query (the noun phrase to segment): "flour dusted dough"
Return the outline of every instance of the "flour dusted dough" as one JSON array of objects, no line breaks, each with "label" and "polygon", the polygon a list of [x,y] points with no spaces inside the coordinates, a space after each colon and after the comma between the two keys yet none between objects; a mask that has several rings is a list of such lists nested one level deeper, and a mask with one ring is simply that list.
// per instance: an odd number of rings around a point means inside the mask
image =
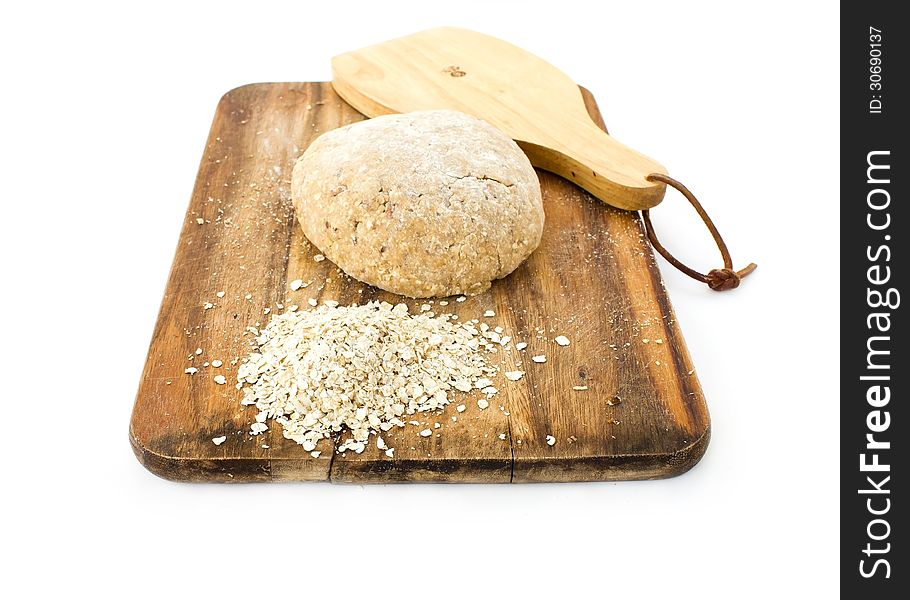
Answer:
[{"label": "flour dusted dough", "polygon": [[414,298],[478,293],[488,289],[492,280],[509,275],[539,244],[545,219],[538,177],[526,156],[508,136],[481,120],[456,111],[438,110],[383,116],[333,130],[317,138],[293,166],[292,195],[297,217],[308,239],[348,275],[383,289]]}]

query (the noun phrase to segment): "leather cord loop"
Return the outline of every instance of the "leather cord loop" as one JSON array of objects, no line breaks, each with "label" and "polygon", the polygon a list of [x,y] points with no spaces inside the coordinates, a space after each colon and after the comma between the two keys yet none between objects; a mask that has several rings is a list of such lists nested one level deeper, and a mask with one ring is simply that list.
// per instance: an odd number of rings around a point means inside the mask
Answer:
[{"label": "leather cord loop", "polygon": [[724,264],[723,268],[714,269],[705,275],[685,265],[671,254],[659,241],[655,233],[650,219],[649,210],[642,210],[642,216],[648,238],[654,249],[676,268],[690,277],[708,285],[712,290],[719,291],[734,289],[740,285],[741,279],[753,272],[758,266],[754,263],[750,263],[741,270],[734,270],[729,250],[713,222],[695,196],[680,182],[664,174],[652,173],[646,179],[650,181],[658,181],[669,185],[677,190],[689,201],[700,217],[711,234],[721,254]]}]

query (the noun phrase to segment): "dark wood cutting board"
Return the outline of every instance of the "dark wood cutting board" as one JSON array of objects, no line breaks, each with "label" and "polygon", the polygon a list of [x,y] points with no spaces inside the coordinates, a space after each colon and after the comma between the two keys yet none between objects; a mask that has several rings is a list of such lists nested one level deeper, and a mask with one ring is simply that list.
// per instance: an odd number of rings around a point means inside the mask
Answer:
[{"label": "dark wood cutting board", "polygon": [[[497,316],[483,320],[504,327],[514,346],[497,354],[505,372],[520,364],[526,375],[516,383],[497,377],[498,393],[487,410],[479,410],[474,399],[459,399],[439,414],[416,416],[422,422],[441,424],[429,438],[416,435],[426,425],[397,428],[383,435],[396,452],[390,459],[372,443],[362,454],[334,454],[332,440],[322,440],[318,458],[282,436],[278,424],[255,438],[248,433],[257,409],[240,405],[241,393],[233,387],[239,361],[249,352],[252,337],[246,328],[264,326],[279,304],[306,306],[310,298],[348,303],[379,299],[395,303],[403,299],[346,277],[330,261],[314,262],[318,250],[308,243],[295,220],[289,196],[291,170],[295,160],[318,134],[365,118],[337,97],[329,83],[275,83],[249,85],[227,92],[218,105],[179,242],[132,415],[129,440],[141,463],[160,477],[180,481],[489,482],[544,482],[649,479],[673,476],[687,471],[701,458],[709,441],[710,423],[702,391],[637,214],[610,208],[562,178],[539,170],[547,220],[542,243],[528,261],[486,293],[432,309],[472,320],[493,309]],[[594,98],[582,90],[592,119],[603,126]],[[289,281],[313,282],[306,288],[291,292]],[[560,334],[572,342],[564,348],[553,341]],[[532,363],[533,354],[546,354],[546,363]],[[405,300],[414,313],[424,301]],[[527,341],[527,350],[515,351],[514,342]],[[217,373],[226,376],[226,386],[213,381]],[[459,415],[454,408],[463,401],[469,408]],[[222,367],[204,366],[217,358]]]}]

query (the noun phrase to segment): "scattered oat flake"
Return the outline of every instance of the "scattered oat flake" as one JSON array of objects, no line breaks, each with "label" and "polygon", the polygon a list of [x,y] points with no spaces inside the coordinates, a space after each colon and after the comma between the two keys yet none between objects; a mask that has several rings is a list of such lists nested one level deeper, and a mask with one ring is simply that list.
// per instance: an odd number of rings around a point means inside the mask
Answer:
[{"label": "scattered oat flake", "polygon": [[200,355],[203,353],[203,349],[200,347],[196,349],[195,352],[196,355]]},{"label": "scattered oat flake", "polygon": [[219,446],[226,441],[226,436],[220,436],[218,437],[212,438],[212,442],[217,446]]},{"label": "scattered oat flake", "polygon": [[313,458],[317,458],[321,455],[321,451],[317,450],[314,450],[310,452],[310,454]]},{"label": "scattered oat flake", "polygon": [[456,298],[456,302],[464,302],[466,299],[466,297],[464,296],[460,296]]},{"label": "scattered oat flake", "polygon": [[198,225],[202,225],[205,222],[203,218],[196,218],[196,222]]},{"label": "scattered oat flake", "polygon": [[506,440],[506,436],[507,437],[505,433],[500,433],[498,437],[499,437],[500,440]]},{"label": "scattered oat flake", "polygon": [[216,293],[216,297],[221,298],[222,298],[225,296],[226,292],[224,291],[220,291]]},{"label": "scattered oat flake", "polygon": [[456,379],[452,385],[455,389],[463,392],[467,392],[471,391],[472,387],[471,383],[466,379]]},{"label": "scattered oat flake", "polygon": [[343,439],[335,451],[363,453],[371,435],[407,425],[405,419],[422,428],[418,435],[429,438],[437,425],[417,422],[418,413],[439,413],[452,399],[459,386],[471,391],[472,383],[495,376],[497,369],[488,365],[473,322],[455,322],[448,316],[435,316],[425,313],[409,314],[407,305],[372,301],[362,306],[323,305],[294,312],[273,313],[270,321],[262,330],[253,328],[256,345],[238,369],[237,379],[244,406],[256,406],[258,413],[250,430],[254,435],[271,422],[280,424],[283,436],[308,448],[323,439],[332,439],[342,430]]},{"label": "scattered oat flake", "polygon": [[289,288],[293,291],[297,291],[298,290],[302,287],[303,283],[304,282],[300,279],[295,279],[289,284]]},{"label": "scattered oat flake", "polygon": [[547,435],[546,437],[546,441],[547,445],[551,446],[555,445],[556,441],[555,437],[551,435]]},{"label": "scattered oat flake", "polygon": [[198,369],[194,367],[190,367],[185,369],[184,373],[192,375],[199,371],[198,370]]},{"label": "scattered oat flake", "polygon": [[213,380],[214,380],[216,384],[223,385],[227,383],[226,377],[223,375],[219,374],[219,375],[214,376]]},{"label": "scattered oat flake", "polygon": [[315,307],[318,305],[318,301],[314,298],[310,298],[308,301],[308,304],[313,307]]},{"label": "scattered oat flake", "polygon": [[462,413],[466,410],[466,406],[463,404],[458,404],[460,405],[456,406],[456,411],[460,413]]},{"label": "scattered oat flake", "polygon": [[656,365],[660,366],[662,364],[660,360],[656,360],[655,363]]},{"label": "scattered oat flake", "polygon": [[479,399],[477,402],[478,407],[482,410],[488,408],[489,406],[489,402],[485,399]]},{"label": "scattered oat flake", "polygon": [[642,343],[649,343],[650,339],[648,338],[642,338]]},{"label": "scattered oat flake", "polygon": [[390,448],[385,451],[385,455],[390,458],[394,457],[394,448]]},{"label": "scattered oat flake", "polygon": [[570,345],[570,340],[566,337],[561,335],[556,337],[554,341],[559,345],[562,346],[566,346]]},{"label": "scattered oat flake", "polygon": [[663,340],[659,338],[654,340],[656,344],[662,344],[663,342]]},{"label": "scattered oat flake", "polygon": [[527,343],[523,342],[519,342],[515,344],[515,348],[520,351],[525,349],[528,345]]},{"label": "scattered oat flake", "polygon": [[587,385],[577,385],[572,387],[572,389],[576,391],[585,391],[589,389]]},{"label": "scattered oat flake", "polygon": [[326,258],[325,256],[321,254],[318,254],[314,256],[313,259],[315,262],[321,262],[325,260]]},{"label": "scattered oat flake", "polygon": [[222,360],[216,359],[211,362],[211,366],[215,368],[220,368],[223,364]]},{"label": "scattered oat flake", "polygon": [[203,306],[204,310],[208,310],[214,308],[214,304],[213,304],[209,302],[205,302]]},{"label": "scattered oat flake", "polygon": [[428,304],[422,304],[420,307],[420,311],[422,312],[426,312],[430,311],[432,307]]},{"label": "scattered oat flake", "polygon": [[495,315],[495,311],[491,310],[486,310],[483,314],[484,317],[494,317]]},{"label": "scattered oat flake", "polygon": [[517,381],[521,379],[524,375],[524,371],[517,370],[515,371],[508,371],[504,373],[506,378],[511,381]]},{"label": "scattered oat flake", "polygon": [[244,297],[247,301],[248,300],[252,299],[252,294],[249,293],[244,296]]},{"label": "scattered oat flake", "polygon": [[546,359],[545,355],[536,355],[532,357],[532,361],[536,363],[545,363]]}]

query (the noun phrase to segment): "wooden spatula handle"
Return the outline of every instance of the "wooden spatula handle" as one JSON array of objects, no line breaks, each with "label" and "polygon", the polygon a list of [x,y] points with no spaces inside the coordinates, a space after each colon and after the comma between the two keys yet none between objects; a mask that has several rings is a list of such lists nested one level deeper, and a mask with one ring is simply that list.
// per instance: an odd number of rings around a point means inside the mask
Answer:
[{"label": "wooden spatula handle", "polygon": [[586,118],[584,123],[564,124],[563,132],[571,127],[573,131],[566,133],[575,141],[572,148],[566,147],[556,140],[547,140],[546,145],[516,139],[534,165],[557,174],[575,183],[596,197],[613,206],[628,210],[640,210],[652,208],[662,201],[667,186],[661,181],[649,181],[648,176],[655,173],[666,174],[665,168],[651,159],[621,144]]}]

